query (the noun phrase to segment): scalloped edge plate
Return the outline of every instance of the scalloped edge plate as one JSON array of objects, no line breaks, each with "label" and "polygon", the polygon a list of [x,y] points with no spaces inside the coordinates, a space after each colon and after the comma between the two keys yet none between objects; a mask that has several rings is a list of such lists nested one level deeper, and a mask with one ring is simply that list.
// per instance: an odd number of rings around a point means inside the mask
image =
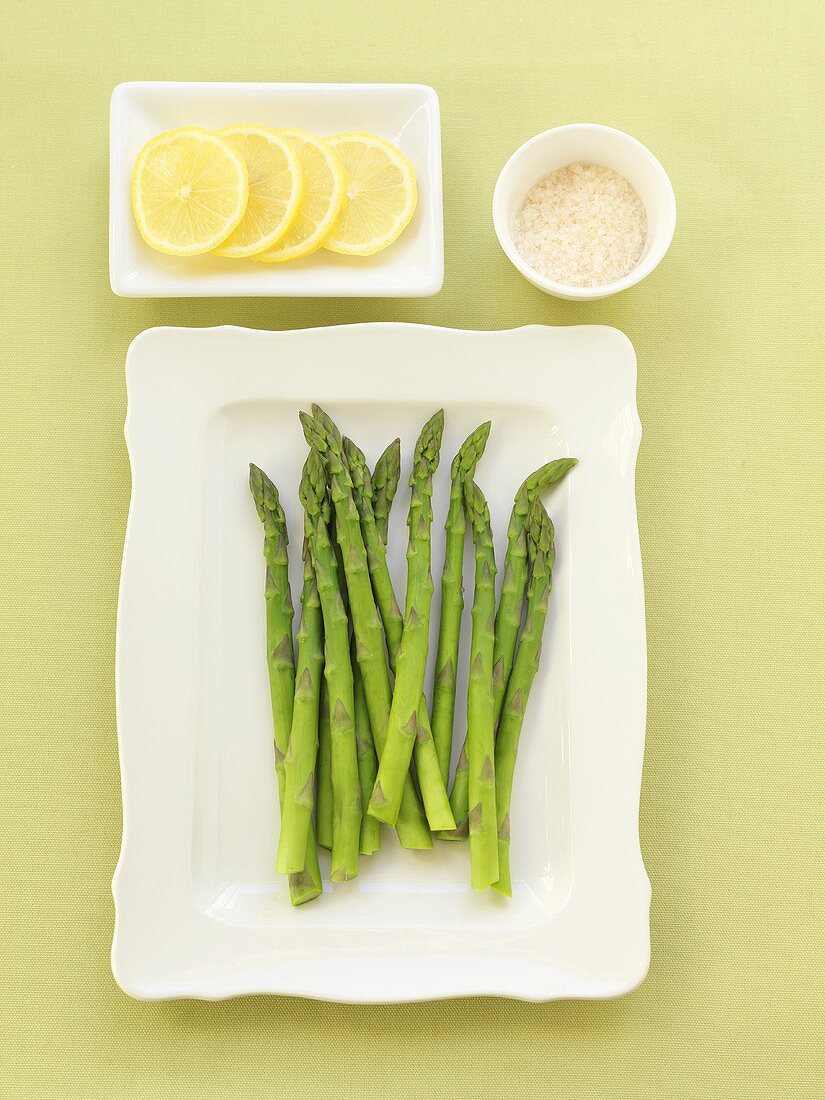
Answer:
[{"label": "scalloped edge plate", "polygon": [[[390,323],[277,332],[232,328],[147,330],[133,341],[127,357],[128,413],[125,432],[134,476],[118,608],[116,679],[124,822],[122,850],[112,886],[117,910],[111,963],[119,986],[136,998],[219,998],[248,993],[288,994],[349,1002],[391,1002],[470,995],[498,995],[534,1000],[613,997],[636,988],[648,971],[650,887],[639,848],[638,815],[646,713],[646,655],[643,587],[633,479],[641,432],[635,399],[636,359],[628,338],[609,327],[529,327],[485,333]],[[539,462],[566,452],[581,462],[551,501],[559,547],[549,647],[522,737],[521,833],[513,838],[515,895],[511,901],[468,890],[465,845],[440,845],[436,854],[402,852],[391,837],[354,882],[294,911],[271,870],[277,818],[265,669],[258,638],[263,624],[259,524],[247,497],[245,462],[251,458],[277,470],[295,544],[300,528],[294,490],[303,451],[295,411],[317,399],[355,433],[373,460],[399,421],[408,450],[422,416],[443,404],[449,428],[437,491],[434,547],[440,542],[449,452],[468,429],[492,413],[495,431],[478,476],[490,496],[498,545],[502,545],[513,488]],[[394,515],[393,568],[403,576],[403,491]]]}]

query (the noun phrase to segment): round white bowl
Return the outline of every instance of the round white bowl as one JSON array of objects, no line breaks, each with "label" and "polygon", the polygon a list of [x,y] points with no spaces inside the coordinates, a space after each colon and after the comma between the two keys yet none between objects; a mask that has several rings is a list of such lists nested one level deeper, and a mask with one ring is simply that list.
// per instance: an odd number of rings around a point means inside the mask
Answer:
[{"label": "round white bowl", "polygon": [[[572,124],[557,127],[536,135],[515,151],[501,171],[494,191],[492,210],[495,230],[504,252],[523,276],[544,292],[567,300],[596,300],[615,294],[634,285],[653,271],[666,253],[674,234],[676,219],[675,195],[669,177],[660,163],[647,148],[634,138],[620,130],[597,124]],[[556,282],[543,276],[529,265],[518,252],[513,237],[514,222],[528,191],[547,174],[575,162],[588,163],[609,167],[624,176],[636,190],[645,207],[647,219],[647,237],[642,255],[635,268],[620,280],[597,287],[576,287]]]}]

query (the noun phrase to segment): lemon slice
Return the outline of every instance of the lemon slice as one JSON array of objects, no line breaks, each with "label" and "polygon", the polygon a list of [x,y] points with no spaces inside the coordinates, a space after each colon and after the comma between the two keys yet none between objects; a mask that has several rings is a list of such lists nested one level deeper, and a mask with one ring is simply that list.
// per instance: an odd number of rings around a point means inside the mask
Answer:
[{"label": "lemon slice", "polygon": [[369,256],[385,248],[396,240],[413,217],[417,201],[415,173],[410,162],[395,146],[373,134],[362,132],[349,132],[326,138],[327,142],[340,156],[348,177],[347,204],[334,228],[324,243],[324,247],[332,251],[352,255]]},{"label": "lemon slice", "polygon": [[170,255],[189,256],[208,252],[222,243],[240,223],[247,205],[248,191],[247,171],[243,159],[219,136],[197,127],[188,127],[159,134],[144,145],[137,157],[132,176],[132,207],[141,237],[153,248]]},{"label": "lemon slice", "polygon": [[278,263],[308,255],[320,248],[339,215],[346,196],[346,177],[339,157],[327,144],[313,134],[297,129],[280,129],[276,132],[291,146],[302,168],[304,189],[295,222],[275,248],[254,256],[256,260],[267,263]]},{"label": "lemon slice", "polygon": [[249,187],[249,198],[242,221],[226,240],[214,251],[216,255],[233,258],[249,257],[274,246],[289,229],[295,220],[303,188],[301,168],[297,157],[288,143],[272,130],[257,125],[232,125],[216,131],[243,160],[247,168]]}]

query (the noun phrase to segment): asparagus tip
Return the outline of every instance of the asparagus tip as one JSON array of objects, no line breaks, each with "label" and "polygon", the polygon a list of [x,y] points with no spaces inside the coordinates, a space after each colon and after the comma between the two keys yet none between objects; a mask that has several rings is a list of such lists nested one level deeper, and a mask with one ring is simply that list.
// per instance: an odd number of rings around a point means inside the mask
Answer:
[{"label": "asparagus tip", "polygon": [[316,403],[312,403],[311,408],[316,427],[317,437],[322,440],[325,447],[332,446],[334,450],[342,445],[342,436],[336,424],[325,410]]},{"label": "asparagus tip", "polygon": [[555,533],[554,526],[547,510],[539,497],[536,497],[531,506],[528,524],[528,551],[532,560],[539,554],[547,554],[553,545]]},{"label": "asparagus tip", "polygon": [[477,464],[482,457],[487,444],[493,422],[489,420],[481,424],[470,433],[464,441],[455,456],[451,470],[451,476],[453,480],[459,479],[468,474],[473,476]]},{"label": "asparagus tip", "polygon": [[525,498],[531,502],[534,497],[560,482],[572,468],[578,464],[578,460],[574,458],[562,458],[548,462],[533,472],[522,482],[515,496],[516,501]]},{"label": "asparagus tip", "polygon": [[415,446],[412,471],[410,477],[411,486],[424,466],[431,476],[438,467],[444,424],[444,409],[438,409],[425,424],[421,431]]},{"label": "asparagus tip", "polygon": [[489,527],[490,521],[489,507],[483,492],[471,476],[467,475],[463,480],[463,487],[465,506],[470,522],[476,530],[483,530]]},{"label": "asparagus tip", "polygon": [[310,446],[314,446],[317,438],[317,428],[313,417],[301,409],[299,413],[299,418],[305,439]]}]

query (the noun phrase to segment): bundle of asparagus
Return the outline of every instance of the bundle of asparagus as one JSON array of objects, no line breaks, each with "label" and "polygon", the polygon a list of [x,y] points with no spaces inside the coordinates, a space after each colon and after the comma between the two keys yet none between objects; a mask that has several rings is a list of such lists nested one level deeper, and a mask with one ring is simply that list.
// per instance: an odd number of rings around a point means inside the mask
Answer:
[{"label": "bundle of asparagus", "polygon": [[[410,479],[406,594],[402,613],[387,565],[388,518],[400,479],[400,441],[393,440],[370,472],[364,453],[342,434],[325,411],[315,404],[300,420],[309,449],[298,492],[304,510],[303,579],[296,655],[292,635],[293,608],[289,589],[286,522],[276,487],[259,467],[250,465],[250,487],[264,530],[267,649],[281,822],[276,867],[289,877],[291,902],[297,906],[323,892],[316,845],[330,849],[330,881],[345,882],[358,874],[359,855],[371,855],[381,847],[381,822],[394,827],[403,848],[432,849],[434,837],[469,840],[472,887],[510,894],[510,806],[516,754],[529,693],[538,668],[554,558],[553,527],[539,494],[562,479],[577,461],[569,458],[546,464],[525,480],[517,492],[510,521],[500,600],[496,609],[496,568],[489,507],[473,476],[487,444],[491,423],[482,424],[464,441],[452,464],[432,713],[424,692],[432,606],[431,541],[433,479],[439,463],[445,414],[440,409],[426,423],[415,446]],[[472,533],[475,556],[466,735],[449,796],[448,783],[456,707],[456,678],[463,604],[462,567],[467,526]]]}]

